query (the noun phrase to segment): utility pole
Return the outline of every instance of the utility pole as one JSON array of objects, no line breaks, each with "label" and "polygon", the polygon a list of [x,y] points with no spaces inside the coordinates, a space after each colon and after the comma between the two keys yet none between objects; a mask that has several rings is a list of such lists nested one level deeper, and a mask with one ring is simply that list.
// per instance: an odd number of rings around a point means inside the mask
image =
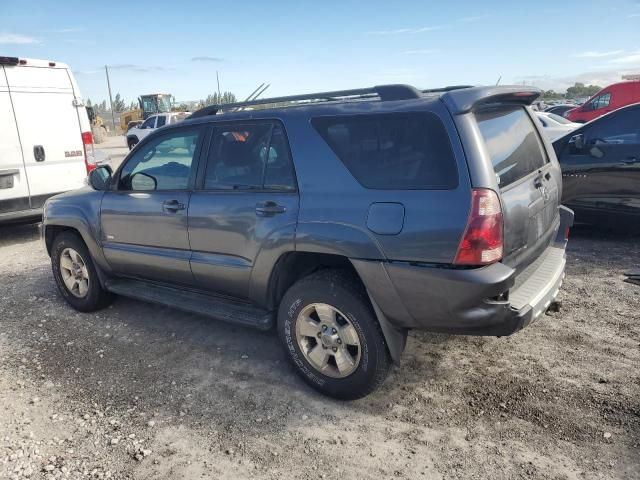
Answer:
[{"label": "utility pole", "polygon": [[112,95],[109,76],[109,73],[107,65],[105,65],[105,69],[108,87],[110,102],[112,121],[113,128],[115,133],[116,128],[114,112]]},{"label": "utility pole", "polygon": [[220,85],[218,71],[216,70],[217,87],[218,93],[218,97],[220,100],[220,94],[221,96],[220,89]]}]

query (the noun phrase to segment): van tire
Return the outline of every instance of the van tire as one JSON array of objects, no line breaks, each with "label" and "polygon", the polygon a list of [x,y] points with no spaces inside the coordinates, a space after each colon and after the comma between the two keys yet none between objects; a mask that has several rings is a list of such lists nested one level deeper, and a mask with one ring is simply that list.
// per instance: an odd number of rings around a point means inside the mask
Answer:
[{"label": "van tire", "polygon": [[[52,268],[55,281],[60,292],[64,299],[75,309],[82,312],[90,312],[102,309],[109,305],[113,299],[113,295],[102,288],[96,268],[88,250],[84,242],[77,233],[69,231],[63,231],[54,238],[51,249],[51,254]],[[86,293],[81,297],[71,291],[65,282],[61,265],[61,257],[69,252],[76,252],[85,268],[84,270],[88,279],[88,285]],[[68,277],[68,271],[64,275]]]},{"label": "van tire", "polygon": [[131,150],[132,150],[138,142],[138,141],[137,137],[128,137],[127,140],[127,145],[130,151]]},{"label": "van tire", "polygon": [[[390,369],[392,362],[382,331],[365,291],[358,279],[350,273],[339,270],[328,269],[318,271],[296,282],[285,294],[278,311],[278,333],[283,343],[289,359],[303,379],[312,387],[325,395],[344,400],[352,400],[364,397],[378,388],[384,381]],[[302,322],[304,317],[301,313],[309,311],[315,305],[330,306],[337,312],[335,316],[342,325],[351,324],[357,333],[359,344],[359,361],[356,368],[345,377],[335,377],[340,375],[335,356],[330,352],[335,348],[348,347],[343,339],[340,345],[333,344],[324,349],[325,341],[320,331],[317,335],[322,341],[317,341],[310,335],[299,340],[298,322]],[[323,373],[311,363],[308,351],[321,347],[330,355],[325,370],[329,375]],[[311,347],[305,354],[302,350],[301,343]],[[320,329],[324,328],[324,321],[320,318]]]}]

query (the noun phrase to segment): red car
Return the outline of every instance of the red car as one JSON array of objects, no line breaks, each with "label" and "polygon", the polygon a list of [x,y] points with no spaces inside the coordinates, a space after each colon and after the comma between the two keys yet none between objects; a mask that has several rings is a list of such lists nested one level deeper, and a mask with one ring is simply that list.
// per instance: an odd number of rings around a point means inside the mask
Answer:
[{"label": "red car", "polygon": [[577,108],[570,110],[564,114],[565,118],[573,122],[585,123],[624,106],[640,102],[640,81],[635,80],[633,81],[627,81],[610,85],[602,89],[581,106]]}]

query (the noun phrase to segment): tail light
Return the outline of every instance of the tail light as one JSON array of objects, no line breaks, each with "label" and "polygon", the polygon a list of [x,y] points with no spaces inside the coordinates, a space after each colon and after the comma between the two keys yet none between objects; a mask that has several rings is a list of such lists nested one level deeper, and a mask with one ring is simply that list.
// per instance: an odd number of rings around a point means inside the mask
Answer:
[{"label": "tail light", "polygon": [[454,264],[459,265],[487,265],[501,260],[503,256],[503,216],[499,199],[495,191],[487,189],[472,189],[472,205],[464,234],[459,245]]},{"label": "tail light", "polygon": [[85,161],[87,174],[96,168],[96,160],[95,156],[94,147],[93,137],[91,132],[82,132],[82,139],[85,157]]}]

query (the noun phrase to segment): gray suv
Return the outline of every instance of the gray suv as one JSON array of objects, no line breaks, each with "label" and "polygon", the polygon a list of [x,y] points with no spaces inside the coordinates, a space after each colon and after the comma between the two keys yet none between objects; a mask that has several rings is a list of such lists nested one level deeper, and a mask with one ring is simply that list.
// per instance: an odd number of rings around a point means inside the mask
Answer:
[{"label": "gray suv", "polygon": [[339,399],[364,397],[382,383],[393,362],[399,362],[409,328],[461,334],[502,336],[514,333],[541,315],[555,298],[564,276],[565,248],[574,213],[558,204],[561,197],[561,172],[553,150],[538,127],[529,107],[541,92],[529,87],[455,87],[423,91],[402,84],[363,89],[312,94],[206,107],[179,124],[166,127],[144,138],[115,172],[103,166],[90,173],[88,188],[52,197],[44,207],[43,235],[60,292],[75,309],[87,312],[105,307],[116,293],[263,330],[276,326],[288,357],[305,380],[315,389]]}]

